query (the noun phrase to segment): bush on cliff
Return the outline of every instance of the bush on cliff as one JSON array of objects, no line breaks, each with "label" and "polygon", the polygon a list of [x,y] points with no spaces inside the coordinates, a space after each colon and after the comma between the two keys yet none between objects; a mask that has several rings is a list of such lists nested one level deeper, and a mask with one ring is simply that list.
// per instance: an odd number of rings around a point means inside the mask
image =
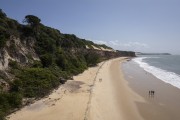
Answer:
[{"label": "bush on cliff", "polygon": [[12,85],[12,91],[15,91],[23,94],[24,97],[36,97],[36,98],[45,96],[51,89],[57,87],[59,84],[60,83],[57,76],[54,75],[49,69],[37,68],[26,68],[28,69],[23,69],[17,76],[17,78]]},{"label": "bush on cliff", "polygon": [[88,66],[93,66],[97,64],[99,61],[100,63],[100,58],[98,54],[93,52],[89,52],[89,53],[85,55],[85,58],[87,62]]},{"label": "bush on cliff", "polygon": [[1,93],[0,94],[0,104],[1,102],[0,107],[0,120],[4,120],[4,116],[8,114],[11,110],[15,108],[19,108],[21,106],[22,102],[22,95],[16,92],[9,93],[3,92]]}]

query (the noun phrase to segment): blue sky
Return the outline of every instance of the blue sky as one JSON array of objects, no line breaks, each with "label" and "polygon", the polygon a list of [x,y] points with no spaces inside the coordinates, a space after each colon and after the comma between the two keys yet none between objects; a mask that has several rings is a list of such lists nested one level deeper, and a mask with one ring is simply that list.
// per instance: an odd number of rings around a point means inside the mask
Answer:
[{"label": "blue sky", "polygon": [[81,38],[91,40],[97,43],[104,43],[116,49],[123,50],[130,50],[144,52],[169,52],[173,54],[180,54],[180,6],[180,0],[20,0],[16,1],[8,0],[0,0],[0,8],[4,10],[8,17],[18,20],[20,22],[23,20],[25,15],[32,14],[37,16],[41,19],[43,24],[59,29],[63,33],[67,33],[74,34]]}]

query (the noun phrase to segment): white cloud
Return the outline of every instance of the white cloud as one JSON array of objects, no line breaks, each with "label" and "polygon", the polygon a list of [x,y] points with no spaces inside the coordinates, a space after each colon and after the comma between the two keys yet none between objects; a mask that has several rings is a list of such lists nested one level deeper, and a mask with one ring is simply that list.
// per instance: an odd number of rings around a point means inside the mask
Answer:
[{"label": "white cloud", "polygon": [[110,41],[108,42],[110,45],[119,46],[119,41],[115,40],[116,41]]},{"label": "white cloud", "polygon": [[100,44],[107,44],[105,45],[109,44],[105,41],[98,40],[94,41],[95,43]]},{"label": "white cloud", "polygon": [[148,45],[144,43],[136,42],[132,42],[122,43],[117,40],[112,41],[112,40],[108,42],[108,45],[111,45],[115,47],[119,47],[130,48],[128,47],[140,48],[138,47],[148,48]]},{"label": "white cloud", "polygon": [[141,51],[146,49],[150,47],[145,43],[137,42],[124,42],[124,43],[117,40],[104,41],[102,40],[95,40],[89,39],[92,41],[93,41],[98,44],[104,44],[113,48],[117,50],[128,50],[137,51]]},{"label": "white cloud", "polygon": [[148,45],[144,43],[134,42],[127,42],[129,43],[120,44],[120,46],[129,47],[142,47],[147,48],[148,46]]}]

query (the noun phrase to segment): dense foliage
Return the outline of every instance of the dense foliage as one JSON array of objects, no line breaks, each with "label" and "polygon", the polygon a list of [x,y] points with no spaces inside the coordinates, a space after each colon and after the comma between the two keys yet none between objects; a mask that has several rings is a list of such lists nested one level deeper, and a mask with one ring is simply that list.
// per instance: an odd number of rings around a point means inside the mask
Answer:
[{"label": "dense foliage", "polygon": [[36,26],[39,25],[41,20],[37,17],[33,15],[29,15],[25,16],[25,18],[23,22],[27,22],[28,24],[32,26]]},{"label": "dense foliage", "polygon": [[17,78],[13,83],[11,90],[22,94],[25,97],[42,97],[48,93],[50,89],[57,87],[59,84],[58,76],[55,76],[49,69],[37,68],[25,68],[27,69],[23,69],[17,76],[18,80]]},{"label": "dense foliage", "polygon": [[22,100],[22,95],[16,92],[12,92],[10,93],[0,93],[0,104],[1,102],[0,107],[0,120],[3,120],[5,116],[5,114],[6,116],[8,112],[9,114],[9,111],[13,109],[18,108],[21,106]]}]

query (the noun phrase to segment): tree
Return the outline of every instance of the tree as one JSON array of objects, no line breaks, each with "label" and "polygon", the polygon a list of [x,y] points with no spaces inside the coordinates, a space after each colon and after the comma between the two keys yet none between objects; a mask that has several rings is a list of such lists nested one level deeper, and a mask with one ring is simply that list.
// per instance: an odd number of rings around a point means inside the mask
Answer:
[{"label": "tree", "polygon": [[26,15],[24,20],[22,21],[25,23],[27,23],[32,26],[35,27],[39,25],[41,21],[42,20],[37,17],[38,16],[31,15]]},{"label": "tree", "polygon": [[3,18],[7,16],[3,11],[4,10],[0,9],[0,18]]},{"label": "tree", "polygon": [[[24,17],[26,18],[22,21],[25,23],[27,23],[32,27],[33,33],[35,36],[38,31],[39,26],[41,21],[41,19],[40,19],[36,16],[32,15],[28,15]],[[32,28],[29,29],[27,26],[26,28],[28,28],[28,30],[32,30],[30,29]]]}]

